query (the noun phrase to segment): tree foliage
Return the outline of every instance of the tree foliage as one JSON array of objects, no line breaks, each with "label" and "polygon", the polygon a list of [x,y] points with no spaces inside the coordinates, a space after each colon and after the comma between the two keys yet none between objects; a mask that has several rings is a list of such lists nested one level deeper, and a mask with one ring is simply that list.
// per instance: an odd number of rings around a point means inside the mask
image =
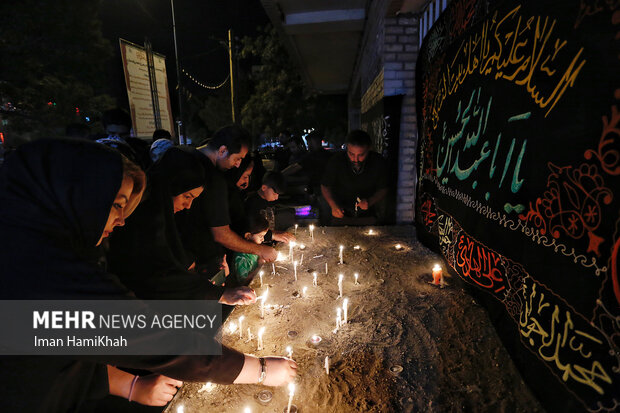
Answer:
[{"label": "tree foliage", "polygon": [[102,70],[111,54],[111,45],[103,38],[98,15],[100,0],[83,0],[79,1],[65,0],[22,0],[17,2],[5,1],[0,6],[0,90],[0,116],[8,122],[7,129],[11,132],[37,136],[54,134],[68,124],[79,120],[76,108],[82,113],[96,113],[113,105],[113,100],[108,96],[99,93],[104,78]]},{"label": "tree foliage", "polygon": [[243,38],[240,57],[245,64],[252,66],[246,91],[240,92],[242,104],[241,114],[242,124],[254,134],[266,133],[273,136],[286,129],[298,134],[304,129],[315,128],[346,131],[346,104],[342,97],[324,96],[317,96],[306,88],[297,68],[290,58],[275,29],[269,25],[255,38]]}]

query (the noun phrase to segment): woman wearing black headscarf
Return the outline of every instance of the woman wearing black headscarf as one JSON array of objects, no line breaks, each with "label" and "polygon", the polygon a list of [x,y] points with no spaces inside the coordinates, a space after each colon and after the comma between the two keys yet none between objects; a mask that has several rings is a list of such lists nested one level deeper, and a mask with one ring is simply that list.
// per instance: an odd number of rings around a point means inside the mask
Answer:
[{"label": "woman wearing black headscarf", "polygon": [[[132,295],[114,276],[103,271],[97,264],[97,246],[131,213],[142,196],[144,176],[140,170],[116,152],[101,145],[85,141],[42,140],[20,146],[7,158],[0,172],[0,264],[1,300],[81,299],[132,299]],[[181,380],[212,381],[222,384],[257,382],[261,371],[259,360],[222,346],[222,356],[82,356],[78,359],[70,357],[0,357],[0,411],[47,412],[76,411],[85,399],[103,395],[109,391],[106,364],[145,369]],[[268,372],[264,384],[279,385],[294,375],[295,365],[287,359],[271,358],[267,360]],[[188,354],[196,354],[208,344],[203,336],[187,333]],[[144,340],[156,340],[169,333],[154,333],[144,329]]]},{"label": "woman wearing black headscarf", "polygon": [[163,156],[148,172],[149,183],[148,198],[141,203],[124,227],[116,231],[111,238],[108,259],[110,270],[119,276],[122,282],[134,292],[137,297],[145,299],[214,299],[226,304],[248,304],[256,301],[255,293],[250,289],[245,287],[234,290],[226,290],[213,284],[211,274],[198,274],[188,270],[194,265],[186,255],[175,223],[174,214],[184,209],[189,209],[194,199],[201,195],[205,178],[205,172],[200,159],[201,155],[195,149],[175,147],[168,150]]}]

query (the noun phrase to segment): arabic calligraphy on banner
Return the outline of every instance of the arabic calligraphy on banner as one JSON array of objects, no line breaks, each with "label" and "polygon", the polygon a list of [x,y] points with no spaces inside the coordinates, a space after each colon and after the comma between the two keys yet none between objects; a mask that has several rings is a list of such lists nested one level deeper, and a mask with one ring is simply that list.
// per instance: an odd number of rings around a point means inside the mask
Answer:
[{"label": "arabic calligraphy on banner", "polygon": [[516,3],[499,0],[452,0],[424,39],[416,66],[416,95],[418,122],[416,225],[420,239],[441,253],[445,261],[489,312],[499,334],[528,383],[549,411],[575,411],[608,412],[620,410],[620,119],[620,0],[529,0]]}]

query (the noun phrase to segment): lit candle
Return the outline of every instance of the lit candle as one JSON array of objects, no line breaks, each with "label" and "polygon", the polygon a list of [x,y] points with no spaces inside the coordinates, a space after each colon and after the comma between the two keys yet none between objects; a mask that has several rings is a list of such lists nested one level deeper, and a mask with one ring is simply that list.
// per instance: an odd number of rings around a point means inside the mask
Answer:
[{"label": "lit candle", "polygon": [[348,321],[348,298],[344,298],[343,303],[343,324],[346,324]]},{"label": "lit candle", "polygon": [[230,322],[228,326],[229,333],[232,335],[236,331],[237,327],[236,323],[232,322]]},{"label": "lit candle", "polygon": [[291,241],[289,244],[289,260],[292,261],[293,261],[293,249],[295,245],[296,247],[296,243],[295,241]]},{"label": "lit candle", "polygon": [[252,335],[250,327],[247,328],[247,332],[248,340],[247,338],[246,342],[249,342],[253,339],[253,335]]},{"label": "lit candle", "polygon": [[309,225],[309,229],[311,237],[312,242],[314,242],[313,232],[314,230],[314,225]]},{"label": "lit candle", "polygon": [[305,297],[306,297],[307,287],[308,286],[304,286],[302,290],[302,298]]},{"label": "lit candle", "polygon": [[291,406],[295,391],[295,385],[292,381],[288,386],[289,392],[289,397],[287,409],[287,413],[290,413]]},{"label": "lit candle", "polygon": [[293,262],[294,266],[294,273],[295,281],[297,281],[297,268],[298,262],[296,261]]},{"label": "lit candle", "polygon": [[272,263],[272,274],[275,275],[276,273],[275,267],[275,263]]},{"label": "lit candle", "polygon": [[340,264],[343,264],[343,251],[344,247],[345,246],[341,245],[339,247],[339,256]]},{"label": "lit candle", "polygon": [[301,249],[299,250],[305,250],[306,247],[305,244],[300,244],[299,248]]},{"label": "lit candle", "polygon": [[292,355],[293,351],[291,346],[287,346],[286,349],[287,353],[287,357],[292,359]]},{"label": "lit candle", "polygon": [[298,226],[298,224],[295,224],[294,234],[296,237]]},{"label": "lit candle", "polygon": [[312,344],[316,345],[317,344],[321,342],[322,338],[320,336],[316,335],[312,335],[310,340]]},{"label": "lit candle", "polygon": [[177,407],[177,413],[184,413],[184,407],[185,406],[181,405]]},{"label": "lit candle", "polygon": [[300,262],[299,264],[300,266],[303,265],[304,254],[302,252]]},{"label": "lit candle", "polygon": [[198,393],[205,392],[211,392],[215,386],[214,384],[210,382],[206,382],[198,391]]},{"label": "lit candle", "polygon": [[263,279],[264,271],[261,270],[259,273],[260,285],[261,288],[263,285]]},{"label": "lit candle", "polygon": [[339,298],[343,296],[343,274],[339,274],[338,285],[339,290],[339,294],[338,298]]},{"label": "lit candle", "polygon": [[374,235],[374,232],[371,228],[368,232],[368,235]]},{"label": "lit candle", "polygon": [[250,407],[245,407],[244,409],[244,413],[251,413],[251,411]]},{"label": "lit candle", "polygon": [[354,277],[355,281],[354,283],[355,285],[359,285],[358,278],[359,278],[359,274],[358,273],[354,273]]},{"label": "lit candle", "polygon": [[328,265],[326,261],[325,266],[325,273],[327,276],[328,272]]},{"label": "lit candle", "polygon": [[327,355],[325,358],[324,367],[325,365],[326,374],[329,375],[329,358]]},{"label": "lit candle", "polygon": [[264,326],[260,328],[258,332],[258,347],[257,349],[258,351],[263,350],[263,340],[262,338],[265,331],[265,327]]},{"label": "lit candle", "polygon": [[354,248],[355,250],[359,250],[362,248],[358,245],[355,245]]},{"label": "lit candle", "polygon": [[342,317],[341,313],[341,309],[339,306],[337,309],[336,326],[335,332],[338,331],[338,330],[341,326]]},{"label": "lit candle", "polygon": [[317,276],[318,276],[317,272],[313,272],[313,286],[318,286]]},{"label": "lit candle", "polygon": [[433,284],[438,285],[440,285],[442,276],[442,269],[440,265],[436,263],[432,270],[433,282]]},{"label": "lit candle", "polygon": [[243,316],[244,315],[240,316],[238,320],[239,324],[239,338],[242,339],[243,337],[243,331],[242,324],[243,326],[243,321],[245,317]]},{"label": "lit candle", "polygon": [[396,251],[397,250],[403,249],[402,248],[401,244],[396,244],[395,247]]},{"label": "lit candle", "polygon": [[265,302],[268,295],[268,293],[269,289],[267,288],[262,296],[260,297],[261,301],[261,305],[260,309],[261,313],[261,319],[263,319],[264,318]]}]

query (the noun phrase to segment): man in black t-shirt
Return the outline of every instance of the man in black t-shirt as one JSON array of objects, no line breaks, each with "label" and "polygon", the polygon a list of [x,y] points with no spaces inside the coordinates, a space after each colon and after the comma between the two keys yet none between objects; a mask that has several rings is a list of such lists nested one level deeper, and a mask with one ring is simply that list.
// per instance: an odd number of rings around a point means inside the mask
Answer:
[{"label": "man in black t-shirt", "polygon": [[223,172],[234,167],[238,167],[248,151],[250,140],[248,133],[238,126],[227,126],[217,131],[209,142],[204,146],[197,149],[204,155],[203,162],[207,177],[202,196],[196,199],[191,209],[177,213],[175,217],[185,248],[194,258],[198,267],[206,270],[210,273],[217,272],[224,252],[224,247],[236,252],[251,253],[259,256],[268,262],[275,260],[277,255],[276,250],[268,246],[255,244],[244,239],[231,230],[228,206],[228,187]]},{"label": "man in black t-shirt", "polygon": [[[387,169],[384,159],[377,153],[371,150],[372,143],[370,137],[365,131],[356,130],[349,133],[346,138],[346,152],[338,153],[333,156],[328,163],[321,184],[321,192],[331,211],[331,223],[335,225],[341,224],[356,225],[356,218],[374,217],[379,223],[383,218],[385,206],[383,202],[388,191],[387,186]],[[359,220],[359,224],[368,225],[369,220]]]}]

